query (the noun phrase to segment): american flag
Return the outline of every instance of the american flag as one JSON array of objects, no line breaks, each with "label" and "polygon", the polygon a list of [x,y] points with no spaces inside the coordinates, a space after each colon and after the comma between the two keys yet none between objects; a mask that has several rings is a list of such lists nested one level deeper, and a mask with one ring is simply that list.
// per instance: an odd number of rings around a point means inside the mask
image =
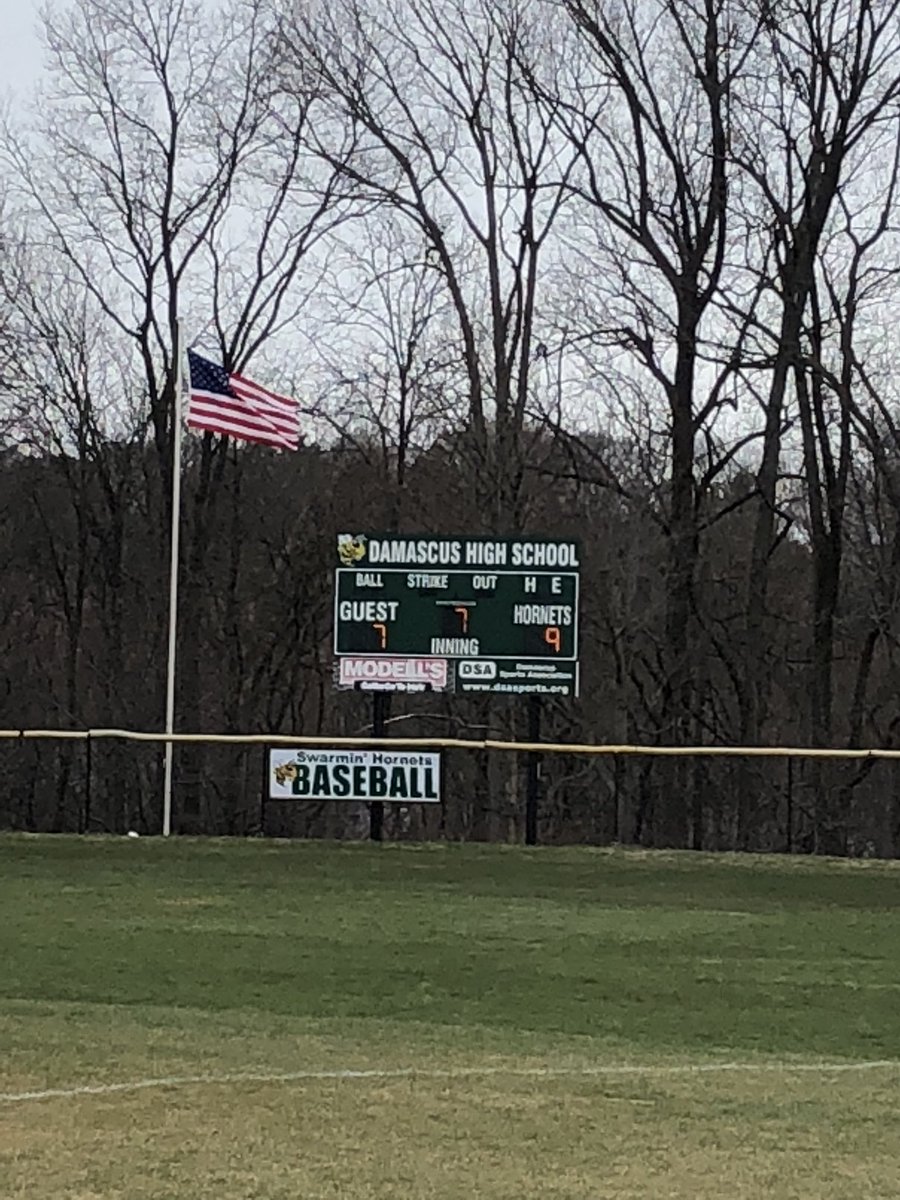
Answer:
[{"label": "american flag", "polygon": [[237,374],[229,373],[221,366],[189,350],[188,355],[190,379],[187,424],[191,428],[215,432],[246,441],[260,443],[296,451],[299,441],[299,413],[296,401],[279,395]]}]

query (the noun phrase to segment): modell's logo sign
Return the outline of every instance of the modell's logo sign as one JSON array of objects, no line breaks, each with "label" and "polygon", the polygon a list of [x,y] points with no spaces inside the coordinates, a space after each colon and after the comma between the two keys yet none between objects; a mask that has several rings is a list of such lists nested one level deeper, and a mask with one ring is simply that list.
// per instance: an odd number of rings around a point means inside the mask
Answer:
[{"label": "modell's logo sign", "polygon": [[377,690],[381,687],[398,690],[446,690],[448,683],[448,663],[446,659],[381,657],[377,658],[343,656],[339,659],[338,680],[339,686],[347,688],[360,688],[364,690]]}]

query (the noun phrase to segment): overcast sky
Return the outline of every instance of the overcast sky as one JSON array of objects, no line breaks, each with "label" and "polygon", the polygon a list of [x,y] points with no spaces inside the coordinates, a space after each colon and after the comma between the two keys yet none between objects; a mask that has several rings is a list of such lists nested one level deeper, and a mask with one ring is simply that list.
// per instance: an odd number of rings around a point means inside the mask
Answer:
[{"label": "overcast sky", "polygon": [[0,93],[5,101],[8,97],[18,98],[28,91],[36,81],[41,67],[42,51],[37,35],[39,0],[0,0]]}]

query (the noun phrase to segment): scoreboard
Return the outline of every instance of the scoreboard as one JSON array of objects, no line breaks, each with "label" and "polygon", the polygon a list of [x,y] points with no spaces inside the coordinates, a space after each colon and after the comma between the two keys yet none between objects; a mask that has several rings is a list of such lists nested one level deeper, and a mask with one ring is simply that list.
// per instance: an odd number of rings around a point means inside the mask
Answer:
[{"label": "scoreboard", "polygon": [[466,660],[468,676],[478,675],[473,660],[573,663],[578,658],[579,548],[576,542],[551,540],[346,534],[338,537],[338,566],[335,577],[334,651],[337,656],[406,657]]},{"label": "scoreboard", "polygon": [[452,659],[488,657],[495,659],[525,658],[575,659],[577,642],[578,575],[571,572],[532,572],[525,574],[501,572],[427,571],[392,568],[369,571],[338,569],[336,585],[335,653],[344,654],[431,656]]}]

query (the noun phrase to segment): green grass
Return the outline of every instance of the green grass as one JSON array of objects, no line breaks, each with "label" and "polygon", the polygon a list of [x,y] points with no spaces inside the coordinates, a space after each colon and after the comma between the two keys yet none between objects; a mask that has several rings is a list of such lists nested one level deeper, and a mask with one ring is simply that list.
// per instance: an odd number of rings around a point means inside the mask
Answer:
[{"label": "green grass", "polygon": [[0,1104],[0,1196],[246,1199],[250,1197],[612,1197],[874,1197],[900,1194],[892,1100],[900,1070],[889,1067],[866,1073],[653,1075],[654,1068],[717,1062],[900,1060],[900,943],[894,915],[900,896],[900,872],[893,864],[443,845],[415,847],[224,841],[42,838],[0,837],[0,1093],[172,1075],[305,1069],[635,1064],[650,1071],[641,1076],[504,1077],[218,1085]]}]

